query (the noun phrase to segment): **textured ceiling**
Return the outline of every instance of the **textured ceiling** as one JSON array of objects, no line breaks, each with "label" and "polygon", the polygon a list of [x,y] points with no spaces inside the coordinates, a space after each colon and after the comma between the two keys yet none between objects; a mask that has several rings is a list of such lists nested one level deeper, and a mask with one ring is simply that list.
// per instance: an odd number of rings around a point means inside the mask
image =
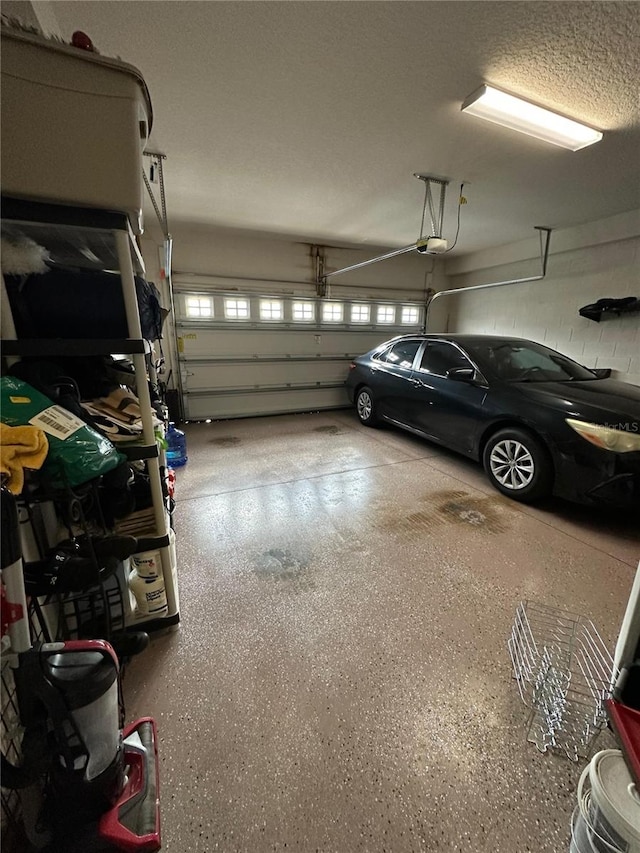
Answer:
[{"label": "textured ceiling", "polygon": [[[171,219],[291,235],[315,242],[404,246],[418,238],[424,187],[412,174],[420,172],[450,178],[443,235],[453,237],[458,185],[467,182],[457,254],[531,237],[533,225],[569,226],[640,207],[640,110],[639,106],[640,4],[633,2],[360,2],[251,2],[244,0],[229,2],[77,2],[51,3],[65,39],[77,28],[86,31],[103,54],[117,55],[140,68],[150,88],[155,115],[152,145],[166,154],[168,206]],[[603,129],[604,141],[580,152],[569,152],[461,114],[460,102],[485,80]]]}]

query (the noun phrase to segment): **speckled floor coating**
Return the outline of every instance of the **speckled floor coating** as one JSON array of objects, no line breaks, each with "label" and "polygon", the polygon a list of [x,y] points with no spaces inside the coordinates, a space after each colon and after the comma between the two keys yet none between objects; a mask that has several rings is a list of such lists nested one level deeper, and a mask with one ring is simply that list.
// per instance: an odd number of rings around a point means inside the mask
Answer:
[{"label": "speckled floor coating", "polygon": [[579,767],[559,757],[540,754],[526,739],[526,712],[512,679],[506,642],[518,602],[527,597],[590,615],[613,646],[640,552],[640,535],[632,523],[554,501],[538,509],[522,508],[492,491],[475,465],[402,432],[361,428],[351,412],[335,412],[187,426],[190,461],[178,474],[176,510],[182,623],[178,630],[154,639],[151,648],[129,666],[125,680],[128,718],[147,713],[157,718],[160,735],[163,850],[169,853],[236,851],[464,851],[558,853],[567,849]]}]

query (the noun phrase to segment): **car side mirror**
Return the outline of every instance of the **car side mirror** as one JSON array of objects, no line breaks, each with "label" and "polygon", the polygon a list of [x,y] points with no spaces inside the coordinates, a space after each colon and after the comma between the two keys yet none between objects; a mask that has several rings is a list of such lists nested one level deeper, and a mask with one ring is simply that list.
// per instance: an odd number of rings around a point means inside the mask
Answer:
[{"label": "car side mirror", "polygon": [[447,378],[455,381],[473,383],[476,381],[476,370],[472,368],[451,368],[446,371]]},{"label": "car side mirror", "polygon": [[612,370],[609,368],[586,368],[595,374],[597,378],[610,378]]}]

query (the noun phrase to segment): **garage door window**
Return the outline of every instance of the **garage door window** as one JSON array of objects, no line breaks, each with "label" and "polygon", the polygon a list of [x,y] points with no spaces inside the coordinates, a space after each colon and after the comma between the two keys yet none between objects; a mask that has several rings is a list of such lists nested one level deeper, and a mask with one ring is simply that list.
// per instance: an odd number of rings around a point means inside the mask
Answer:
[{"label": "garage door window", "polygon": [[417,324],[419,320],[419,309],[414,306],[403,306],[401,314],[401,324]]},{"label": "garage door window", "polygon": [[395,320],[395,315],[396,311],[394,306],[388,305],[381,305],[377,307],[377,324],[392,324]]},{"label": "garage door window", "polygon": [[370,305],[356,304],[351,306],[351,321],[358,323],[368,323],[370,319]]},{"label": "garage door window", "polygon": [[300,322],[312,322],[314,319],[314,304],[311,302],[293,302],[292,307],[292,320]]},{"label": "garage door window", "polygon": [[333,302],[323,302],[322,317],[323,321],[328,322],[341,322],[343,318],[343,306],[341,303]]},{"label": "garage door window", "polygon": [[260,320],[277,321],[283,319],[283,303],[279,300],[260,299]]},{"label": "garage door window", "polygon": [[249,310],[249,302],[245,299],[225,299],[225,315],[227,319],[248,319],[250,315]]},{"label": "garage door window", "polygon": [[214,316],[213,305],[213,299],[210,297],[198,297],[188,296],[186,299],[186,315],[190,318],[211,318]]}]

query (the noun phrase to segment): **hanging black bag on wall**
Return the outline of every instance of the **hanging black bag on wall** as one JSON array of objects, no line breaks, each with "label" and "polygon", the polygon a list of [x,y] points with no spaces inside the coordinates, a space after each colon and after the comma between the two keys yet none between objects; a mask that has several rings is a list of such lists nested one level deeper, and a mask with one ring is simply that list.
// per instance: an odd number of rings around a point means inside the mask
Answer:
[{"label": "hanging black bag on wall", "polygon": [[626,313],[633,313],[640,312],[640,299],[633,297],[625,297],[623,298],[603,298],[594,303],[586,305],[579,309],[579,315],[599,323],[603,317],[619,316]]}]

